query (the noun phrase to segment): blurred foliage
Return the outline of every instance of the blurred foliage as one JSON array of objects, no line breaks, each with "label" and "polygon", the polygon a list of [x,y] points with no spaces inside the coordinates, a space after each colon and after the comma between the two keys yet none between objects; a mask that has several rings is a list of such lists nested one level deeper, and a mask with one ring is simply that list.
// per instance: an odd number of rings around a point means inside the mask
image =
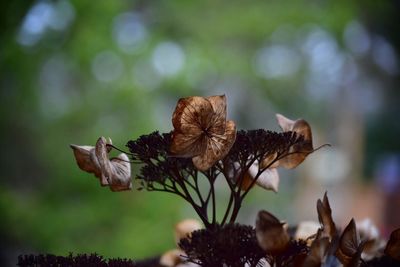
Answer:
[{"label": "blurred foliage", "polygon": [[[313,99],[305,88],[308,60],[302,58],[295,74],[265,77],[262,61],[257,71],[257,57],[270,45],[278,44],[306,57],[300,45],[313,29],[321,30],[335,40],[336,50],[349,57],[342,33],[350,22],[359,21],[375,36],[383,36],[396,50],[400,43],[398,31],[398,1],[254,1],[250,3],[242,1],[102,1],[56,1],[5,1],[0,4],[1,15],[0,70],[0,124],[3,156],[1,162],[0,210],[2,214],[0,233],[2,253],[12,259],[16,254],[38,252],[59,254],[96,252],[106,257],[126,257],[139,258],[153,255],[174,247],[172,226],[183,217],[194,216],[178,199],[166,195],[134,191],[115,194],[99,186],[95,179],[77,168],[68,143],[93,144],[100,135],[112,137],[115,145],[122,148],[128,140],[155,130],[167,131],[171,129],[170,118],[177,99],[189,95],[206,95],[226,93],[230,102],[230,117],[238,121],[239,128],[258,128],[272,125],[273,113],[278,111],[305,117],[320,123],[322,130],[334,127],[332,120],[325,119],[335,115],[339,101],[333,102],[329,94],[323,99]],[[399,124],[392,124],[399,114],[398,70],[381,68],[368,56],[352,57],[364,72],[363,77],[373,77],[379,84],[383,99],[378,111],[368,114],[367,152],[371,160],[381,152],[400,151]],[[290,192],[279,194],[288,204]]]}]

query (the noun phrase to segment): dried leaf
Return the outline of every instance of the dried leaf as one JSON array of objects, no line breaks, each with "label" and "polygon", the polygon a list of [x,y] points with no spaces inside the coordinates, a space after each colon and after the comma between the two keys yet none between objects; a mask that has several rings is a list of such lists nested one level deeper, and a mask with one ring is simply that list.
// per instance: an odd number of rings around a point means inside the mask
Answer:
[{"label": "dried leaf", "polygon": [[285,223],[281,223],[277,218],[270,213],[263,210],[258,213],[256,223],[256,236],[260,247],[268,253],[277,254],[285,250],[288,245],[289,241],[289,236],[285,227],[284,228]]},{"label": "dried leaf", "polygon": [[397,229],[391,233],[389,241],[388,241],[385,249],[384,252],[387,255],[398,261],[400,261],[400,228],[398,229]]}]

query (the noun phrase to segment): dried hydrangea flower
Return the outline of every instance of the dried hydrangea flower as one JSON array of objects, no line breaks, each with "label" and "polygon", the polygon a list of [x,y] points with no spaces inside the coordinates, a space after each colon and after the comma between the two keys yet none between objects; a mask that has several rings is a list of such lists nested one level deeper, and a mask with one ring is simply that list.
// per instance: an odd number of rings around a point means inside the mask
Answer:
[{"label": "dried hydrangea flower", "polygon": [[[277,114],[276,116],[278,123],[284,132],[292,131],[299,135],[303,136],[303,141],[299,144],[295,144],[288,152],[290,154],[279,160],[279,166],[290,169],[294,168],[304,161],[308,154],[313,153],[312,135],[311,128],[309,124],[303,119],[299,119],[295,121],[291,120],[280,114]],[[272,155],[263,160],[262,166],[267,166],[271,161],[274,155]]]},{"label": "dried hydrangea flower", "polygon": [[170,151],[174,156],[183,157],[192,157],[192,161],[196,168],[202,171],[208,170],[212,166],[219,160],[226,156],[235,141],[236,135],[236,127],[234,121],[226,121],[226,98],[224,94],[220,96],[212,96],[205,98],[196,96],[185,98],[179,100],[173,115],[172,121],[174,129]]},{"label": "dried hydrangea flower", "polygon": [[99,178],[102,186],[109,186],[112,191],[117,191],[128,190],[132,188],[131,175],[131,169],[129,159],[126,154],[122,153],[115,158],[109,159],[108,155],[111,150],[110,144],[112,144],[111,139],[107,141],[104,137],[100,137],[96,143],[96,147],[90,146],[86,146],[70,145],[74,152],[75,158],[78,165],[84,171],[95,174],[95,176]]},{"label": "dried hydrangea flower", "polygon": [[356,226],[354,219],[352,219],[343,232],[340,238],[338,247],[335,255],[340,261],[344,267],[358,267],[360,263],[361,254],[363,249],[364,243],[360,243],[360,239],[357,231]]},{"label": "dried hydrangea flower", "polygon": [[279,221],[275,216],[270,213],[263,210],[258,213],[256,223],[256,236],[259,244],[262,249],[268,253],[273,254],[277,254],[285,250],[289,243],[289,235],[285,226],[286,224]]},{"label": "dried hydrangea flower", "polygon": [[[101,168],[98,160],[96,155],[95,148],[94,146],[81,146],[73,144],[69,145],[73,150],[76,161],[80,169],[87,172],[92,173],[98,178],[101,178]],[[108,185],[108,181],[106,180],[101,179],[100,182],[102,186],[104,186]],[[109,137],[107,143],[108,144],[112,145],[112,141]],[[108,154],[111,150],[111,147],[107,146],[107,150]]]}]

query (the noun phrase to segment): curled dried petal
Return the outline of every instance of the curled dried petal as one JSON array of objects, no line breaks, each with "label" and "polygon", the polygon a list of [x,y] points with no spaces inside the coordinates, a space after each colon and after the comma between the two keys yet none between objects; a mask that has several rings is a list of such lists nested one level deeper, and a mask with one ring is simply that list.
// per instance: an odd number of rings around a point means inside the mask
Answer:
[{"label": "curled dried petal", "polygon": [[303,137],[303,142],[294,145],[289,152],[290,154],[278,161],[280,166],[290,169],[294,168],[304,161],[308,154],[312,153],[313,151],[312,137],[312,133],[310,125],[305,120],[299,119],[295,121],[289,119],[280,114],[276,115],[278,123],[284,132],[291,131],[295,132],[298,135]]}]

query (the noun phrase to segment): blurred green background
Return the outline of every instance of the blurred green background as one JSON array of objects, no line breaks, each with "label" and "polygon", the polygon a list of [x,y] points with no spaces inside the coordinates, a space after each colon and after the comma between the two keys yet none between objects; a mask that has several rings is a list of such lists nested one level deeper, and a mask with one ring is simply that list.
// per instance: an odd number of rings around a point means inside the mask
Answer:
[{"label": "blurred green background", "polygon": [[[93,145],[99,136],[110,136],[118,147],[123,148],[127,141],[156,130],[166,132],[171,130],[171,116],[178,98],[193,95],[205,96],[226,93],[228,100],[228,117],[236,121],[239,129],[266,128],[278,130],[273,114],[280,113],[294,119],[300,117],[307,119],[314,128],[315,144],[331,143],[334,147],[314,153],[304,166],[290,172],[281,171],[281,186],[278,194],[255,189],[243,207],[239,221],[252,224],[258,209],[267,209],[292,223],[305,219],[316,219],[314,201],[328,189],[335,214],[344,221],[364,209],[358,217],[372,216],[383,232],[399,222],[399,215],[388,216],[387,211],[398,205],[400,162],[399,83],[400,1],[134,1],[96,1],[61,0],[57,1],[3,1],[0,5],[1,40],[0,45],[0,139],[2,148],[0,186],[0,256],[5,265],[12,265],[20,253],[51,253],[60,255],[96,252],[106,257],[126,257],[138,259],[156,255],[175,247],[172,226],[181,219],[196,216],[181,199],[164,194],[133,191],[116,193],[100,187],[95,177],[82,172],[77,168],[69,143]],[[223,197],[225,189],[219,187],[219,192]]]}]

